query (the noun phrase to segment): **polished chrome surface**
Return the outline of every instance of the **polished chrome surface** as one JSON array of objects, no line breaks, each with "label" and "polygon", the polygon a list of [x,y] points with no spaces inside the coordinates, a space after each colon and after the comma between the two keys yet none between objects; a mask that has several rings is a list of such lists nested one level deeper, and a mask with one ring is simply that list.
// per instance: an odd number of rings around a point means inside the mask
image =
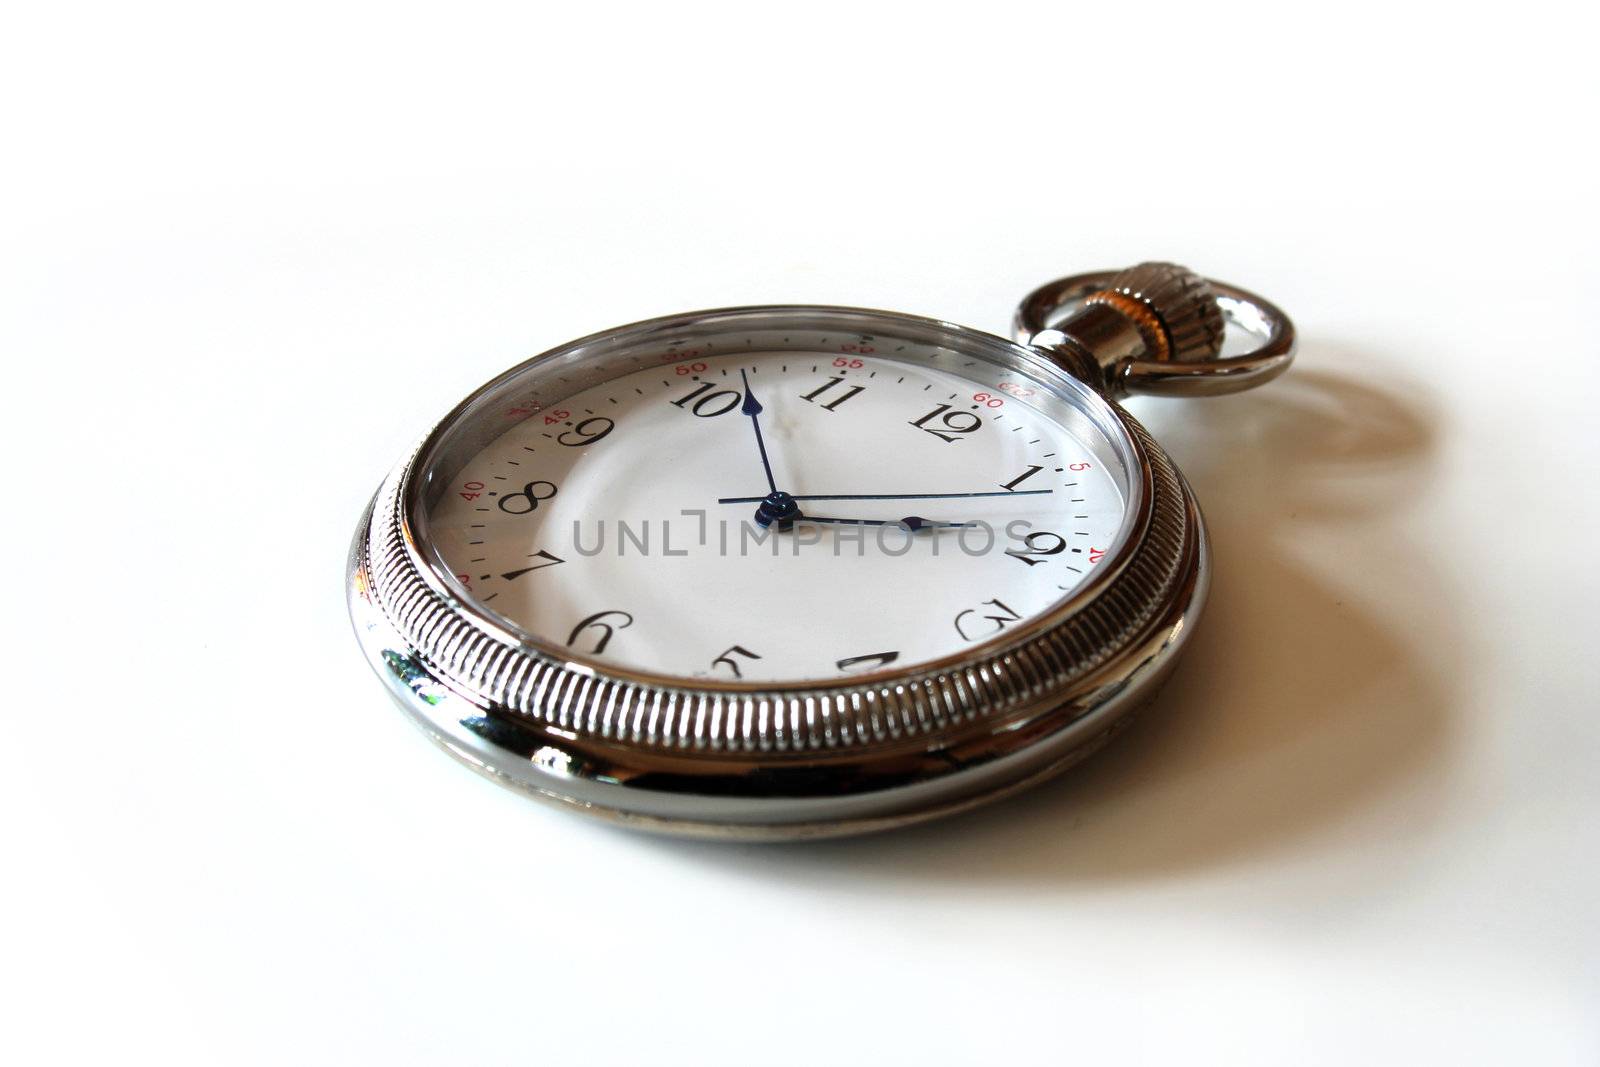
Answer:
[{"label": "polished chrome surface", "polygon": [[1085,298],[1085,307],[1102,303],[1129,316],[1144,337],[1152,359],[1162,361],[1197,362],[1215,359],[1221,352],[1226,325],[1211,285],[1195,273],[1174,263],[1146,262],[1116,273],[1106,284],[1105,288]]},{"label": "polished chrome surface", "polygon": [[[937,320],[855,308],[772,306],[700,312],[618,327],[555,348],[489,382],[450,412],[380,486],[357,531],[347,567],[350,613],[366,657],[404,711],[453,756],[511,788],[640,829],[723,838],[790,839],[880,830],[969,808],[1056,773],[1099,746],[1157,691],[1191,632],[1208,589],[1209,563],[1203,522],[1188,485],[1142,427],[1106,396],[1128,391],[1189,395],[1237,391],[1281,373],[1293,356],[1293,327],[1277,308],[1242,289],[1200,280],[1168,264],[1149,264],[1124,277],[1099,271],[1061,279],[1031,294],[1018,311],[1017,332],[1031,347]],[[1102,462],[1117,470],[1127,509],[1119,536],[1094,576],[1053,608],[1017,630],[933,663],[851,677],[803,682],[746,682],[659,676],[584,657],[518,628],[458,585],[429,540],[428,509],[468,455],[502,429],[486,413],[558,398],[538,392],[554,379],[571,391],[626,371],[643,345],[712,343],[720,353],[751,351],[843,331],[903,341],[909,361],[949,352],[1026,375],[1098,437]],[[1215,299],[1215,311],[1262,340],[1256,352],[1220,359],[1199,299]]]},{"label": "polished chrome surface", "polygon": [[512,626],[456,587],[434,557],[425,531],[429,490],[458,460],[457,439],[475,441],[474,415],[522,389],[517,369],[490,383],[451,413],[381,487],[352,549],[350,574],[351,611],[369,659],[403,705],[429,733],[466,762],[508,784],[650,828],[751,837],[871,830],[961,807],[1073,759],[1149,695],[1185,638],[1204,591],[1203,530],[1188,490],[1168,460],[1133,420],[1034,351],[982,332],[911,316],[847,308],[766,307],[698,313],[619,328],[551,351],[524,366],[592,367],[633,345],[670,336],[764,347],[770,335],[850,330],[955,352],[1024,372],[1065,399],[1103,435],[1122,473],[1127,512],[1121,533],[1094,578],[1050,611],[1005,638],[917,668],[807,683],[744,683],[654,676],[579,657]]},{"label": "polished chrome surface", "polygon": [[[1068,276],[1039,287],[1020,302],[1013,319],[1013,338],[1046,351],[1108,395],[1214,396],[1242,391],[1266,383],[1285,371],[1292,361],[1296,342],[1292,320],[1273,304],[1246,290],[1214,280],[1205,280],[1225,321],[1259,340],[1253,350],[1237,356],[1216,357],[1199,347],[1165,353],[1152,350],[1150,330],[1141,330],[1133,317],[1099,298],[1126,284],[1127,272],[1095,271]],[[1169,311],[1156,306],[1149,308],[1154,315],[1192,314],[1193,303],[1184,303]]]},{"label": "polished chrome surface", "polygon": [[1060,772],[1097,750],[1158,692],[1192,632],[1209,584],[1209,557],[1203,531],[1188,500],[1197,535],[1181,584],[1140,636],[1066,691],[1040,694],[1035,713],[1009,727],[976,732],[968,738],[877,756],[871,762],[811,759],[778,776],[764,759],[751,758],[714,767],[630,753],[615,763],[561,733],[540,730],[448,684],[425,665],[372,596],[362,558],[362,535],[352,547],[349,572],[351,615],[362,650],[399,705],[425,733],[460,762],[499,783],[535,798],[635,829],[682,836],[745,841],[797,840],[877,832],[956,813],[1003,798]]}]

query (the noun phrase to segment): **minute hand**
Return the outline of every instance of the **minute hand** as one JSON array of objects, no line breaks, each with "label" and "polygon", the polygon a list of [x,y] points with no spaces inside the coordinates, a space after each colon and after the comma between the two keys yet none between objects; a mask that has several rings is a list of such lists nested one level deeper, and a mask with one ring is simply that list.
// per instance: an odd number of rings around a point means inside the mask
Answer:
[{"label": "minute hand", "polygon": [[[877,500],[1000,497],[1050,494],[1052,489],[1035,490],[966,492],[950,493],[861,494],[823,494],[793,495],[792,499],[797,501],[820,500]],[[717,502],[721,504],[760,503],[764,496],[719,498]]]}]

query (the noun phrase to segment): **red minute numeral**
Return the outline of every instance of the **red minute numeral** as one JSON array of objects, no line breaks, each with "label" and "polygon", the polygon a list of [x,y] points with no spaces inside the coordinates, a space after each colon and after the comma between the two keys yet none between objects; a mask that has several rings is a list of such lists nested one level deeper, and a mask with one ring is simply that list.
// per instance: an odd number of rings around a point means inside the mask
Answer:
[{"label": "red minute numeral", "polygon": [[564,410],[555,410],[544,416],[544,424],[551,425],[562,423],[571,417],[571,412]]},{"label": "red minute numeral", "polygon": [[972,399],[976,402],[990,408],[998,408],[1004,404],[1004,399],[985,392],[978,392],[973,395]]},{"label": "red minute numeral", "polygon": [[[864,367],[864,362],[859,359],[853,359],[841,357],[833,359],[833,366],[837,368],[852,369],[860,369]],[[855,350],[849,346],[846,346],[846,350]]]},{"label": "red minute numeral", "polygon": [[695,362],[693,363],[679,364],[675,369],[675,373],[680,376],[692,373],[699,373],[703,372],[707,369],[707,365],[703,362]]},{"label": "red minute numeral", "polygon": [[1087,470],[1091,468],[1091,464],[1087,462],[1078,462],[1067,465],[1069,470],[1076,472]]},{"label": "red minute numeral", "polygon": [[478,498],[481,492],[485,487],[484,483],[476,481],[471,481],[464,483],[463,489],[458,494],[466,500],[474,500]]},{"label": "red minute numeral", "polygon": [[1105,550],[1100,548],[1091,547],[1088,554],[1089,562],[1092,564],[1100,562],[1103,558],[1105,554]]}]

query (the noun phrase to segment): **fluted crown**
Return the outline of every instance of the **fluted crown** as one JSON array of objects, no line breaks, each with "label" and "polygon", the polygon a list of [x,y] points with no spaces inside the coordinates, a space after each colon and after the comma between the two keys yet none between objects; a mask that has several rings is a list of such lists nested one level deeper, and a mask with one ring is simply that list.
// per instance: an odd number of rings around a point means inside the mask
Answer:
[{"label": "fluted crown", "polygon": [[1153,358],[1192,363],[1217,357],[1221,350],[1225,323],[1214,293],[1206,280],[1177,264],[1153,261],[1138,264],[1115,275],[1104,290],[1091,296],[1087,302],[1108,304],[1132,318],[1144,334]]}]

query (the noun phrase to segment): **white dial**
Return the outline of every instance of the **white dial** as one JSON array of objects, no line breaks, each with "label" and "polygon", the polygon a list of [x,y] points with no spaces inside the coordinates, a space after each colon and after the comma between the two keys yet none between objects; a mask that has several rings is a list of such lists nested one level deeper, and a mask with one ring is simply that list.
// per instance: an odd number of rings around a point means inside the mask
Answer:
[{"label": "white dial", "polygon": [[684,679],[795,681],[910,667],[971,649],[1052,608],[1084,581],[1118,536],[1126,503],[1086,420],[1063,417],[1060,400],[1043,404],[1044,388],[984,362],[909,361],[854,344],[845,352],[770,351],[711,356],[688,355],[590,387],[525,417],[466,460],[429,513],[430,538],[457,583],[484,608],[576,657]]}]

